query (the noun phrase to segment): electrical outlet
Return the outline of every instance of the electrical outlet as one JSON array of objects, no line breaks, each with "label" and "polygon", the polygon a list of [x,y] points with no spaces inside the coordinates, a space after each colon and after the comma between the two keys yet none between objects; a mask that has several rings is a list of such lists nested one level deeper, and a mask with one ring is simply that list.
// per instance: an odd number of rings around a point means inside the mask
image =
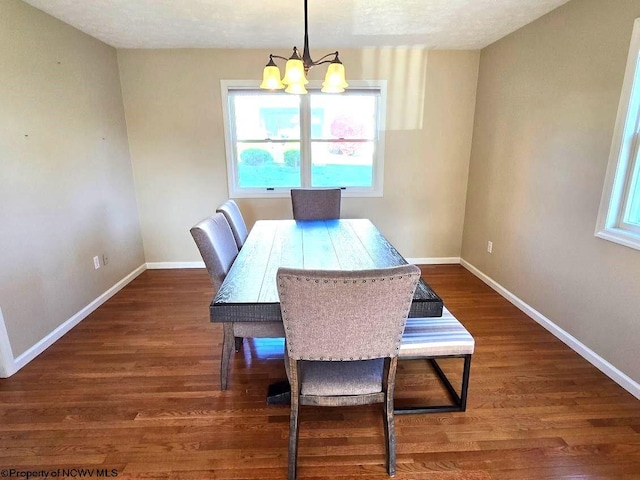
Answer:
[{"label": "electrical outlet", "polygon": [[492,253],[493,245],[492,241],[488,241],[487,246],[487,252],[491,254]]},{"label": "electrical outlet", "polygon": [[109,262],[109,258],[108,254],[104,253],[102,254],[103,264],[104,265],[106,266]]},{"label": "electrical outlet", "polygon": [[99,269],[100,267],[100,261],[98,256],[94,256],[93,258],[94,266],[95,269]]}]

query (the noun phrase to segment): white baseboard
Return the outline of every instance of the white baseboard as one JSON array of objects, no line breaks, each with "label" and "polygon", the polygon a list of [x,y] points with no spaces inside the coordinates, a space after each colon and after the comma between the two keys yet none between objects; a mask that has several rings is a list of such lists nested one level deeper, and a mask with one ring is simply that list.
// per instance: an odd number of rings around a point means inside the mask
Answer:
[{"label": "white baseboard", "polygon": [[182,269],[201,268],[205,268],[205,265],[203,261],[198,261],[194,262],[150,262],[146,263],[146,269]]},{"label": "white baseboard", "polygon": [[491,278],[479,270],[464,259],[460,259],[461,265],[530,317],[577,353],[634,396],[640,400],[640,384],[621,371],[589,348],[518,297]]},{"label": "white baseboard", "polygon": [[460,264],[460,257],[424,257],[422,258],[406,258],[407,262],[412,264],[419,265],[429,265],[452,264]]},{"label": "white baseboard", "polygon": [[0,363],[0,378],[7,378],[15,373],[43,352],[50,346],[118,292],[148,268],[143,264],[98,297],[22,354],[14,359],[8,339],[6,328],[1,312],[0,313]]}]

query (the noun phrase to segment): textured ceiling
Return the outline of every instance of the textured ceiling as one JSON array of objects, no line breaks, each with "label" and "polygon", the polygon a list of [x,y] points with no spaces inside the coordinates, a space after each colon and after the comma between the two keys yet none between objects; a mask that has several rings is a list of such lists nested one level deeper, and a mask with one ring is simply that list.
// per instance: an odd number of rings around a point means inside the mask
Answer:
[{"label": "textured ceiling", "polygon": [[[291,48],[294,44],[302,48],[304,33],[304,0],[24,0],[29,4],[116,48]],[[344,48],[394,46],[417,46],[438,49],[480,49],[540,17],[569,0],[309,0],[309,37],[311,46]]]}]

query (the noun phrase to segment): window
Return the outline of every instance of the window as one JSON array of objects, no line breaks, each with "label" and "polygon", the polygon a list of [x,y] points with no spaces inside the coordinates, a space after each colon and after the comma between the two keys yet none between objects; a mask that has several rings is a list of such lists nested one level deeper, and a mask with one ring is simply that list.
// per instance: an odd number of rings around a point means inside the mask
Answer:
[{"label": "window", "polygon": [[337,94],[322,93],[312,85],[307,95],[292,95],[279,91],[275,92],[260,90],[255,82],[221,81],[230,197],[289,196],[290,188],[305,187],[341,187],[345,196],[382,196],[383,171],[385,83],[379,81],[374,85],[353,83],[345,93]]},{"label": "window", "polygon": [[640,19],[636,19],[634,25],[617,117],[596,230],[596,236],[636,249],[640,249],[640,83]]}]

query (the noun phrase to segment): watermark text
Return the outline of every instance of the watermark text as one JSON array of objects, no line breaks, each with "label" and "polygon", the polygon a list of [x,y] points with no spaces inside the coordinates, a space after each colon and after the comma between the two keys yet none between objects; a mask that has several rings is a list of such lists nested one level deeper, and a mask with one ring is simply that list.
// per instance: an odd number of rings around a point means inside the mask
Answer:
[{"label": "watermark text", "polygon": [[118,475],[118,470],[105,468],[101,469],[73,468],[41,469],[30,469],[2,468],[0,471],[0,478],[12,479],[12,478],[29,480],[30,479],[70,478],[116,478]]}]

